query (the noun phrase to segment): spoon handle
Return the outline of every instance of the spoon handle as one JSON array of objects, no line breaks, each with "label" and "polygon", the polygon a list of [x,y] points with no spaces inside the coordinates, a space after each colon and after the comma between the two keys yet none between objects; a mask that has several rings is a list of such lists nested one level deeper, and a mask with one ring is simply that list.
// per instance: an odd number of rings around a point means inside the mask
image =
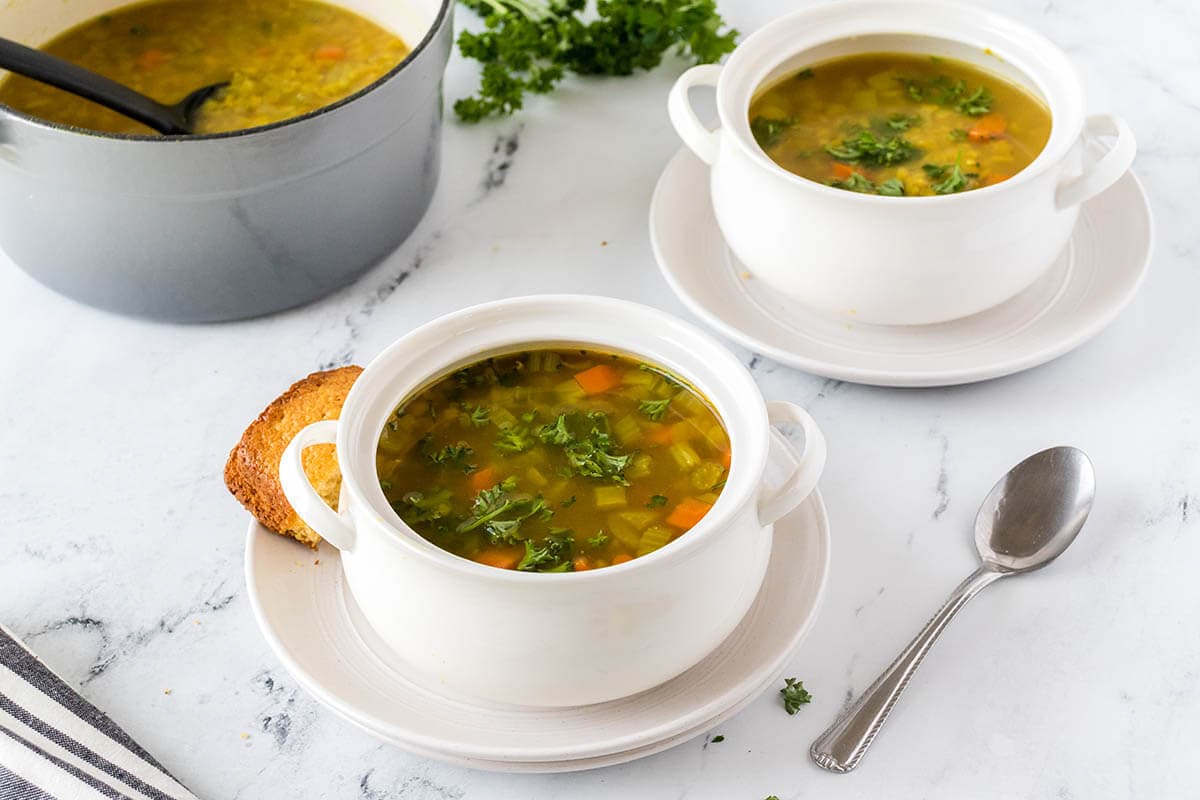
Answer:
[{"label": "spoon handle", "polygon": [[845,773],[854,769],[867,751],[921,662],[948,623],[963,606],[981,590],[1005,574],[981,565],[975,572],[960,584],[942,607],[896,659],[840,718],[812,743],[809,754],[817,765],[829,771]]},{"label": "spoon handle", "polygon": [[30,48],[9,39],[0,38],[0,69],[4,69],[61,89],[110,108],[164,133],[185,133],[180,120],[176,119],[171,109],[117,82],[48,53]]}]

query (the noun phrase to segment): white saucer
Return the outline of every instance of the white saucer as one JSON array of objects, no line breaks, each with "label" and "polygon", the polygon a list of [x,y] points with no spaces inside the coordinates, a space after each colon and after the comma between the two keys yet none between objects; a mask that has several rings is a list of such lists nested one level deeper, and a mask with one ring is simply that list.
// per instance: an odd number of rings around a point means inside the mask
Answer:
[{"label": "white saucer", "polygon": [[346,586],[337,551],[325,544],[314,554],[252,522],[248,532],[245,569],[251,605],[263,635],[292,676],[324,706],[381,739],[422,755],[479,769],[513,772],[571,771],[621,763],[663,750],[712,728],[738,711],[779,680],[815,617],[828,574],[830,546],[827,515],[817,493],[799,509],[777,523],[773,550],[762,590],[745,619],[717,651],[678,678],[633,697],[592,706],[566,709],[540,709],[486,704],[420,684],[366,625]]},{"label": "white saucer", "polygon": [[694,314],[731,339],[778,362],[829,378],[886,386],[935,386],[968,383],[1007,375],[1048,362],[1082,344],[1106,326],[1134,296],[1146,275],[1153,239],[1152,217],[1143,189],[1131,172],[1101,195],[1085,203],[1068,248],[1042,278],[1018,296],[1000,306],[965,319],[928,326],[874,326],[819,312],[785,299],[752,277],[727,248],[715,219],[710,197],[708,167],[684,147],[669,163],[657,184],[650,211],[650,232],[656,260],[669,285]]}]

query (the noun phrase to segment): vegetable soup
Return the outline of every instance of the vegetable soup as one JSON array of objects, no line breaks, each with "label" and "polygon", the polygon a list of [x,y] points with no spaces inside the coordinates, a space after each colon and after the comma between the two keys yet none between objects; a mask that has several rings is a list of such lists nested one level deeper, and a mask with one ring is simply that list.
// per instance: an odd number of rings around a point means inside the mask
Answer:
[{"label": "vegetable soup", "polygon": [[849,191],[892,196],[950,195],[1004,181],[1029,165],[1045,146],[1051,129],[1051,115],[1046,106],[1029,92],[993,74],[957,60],[908,54],[887,53],[849,56],[804,69],[761,91],[751,103],[749,115],[752,133],[767,155],[784,169],[806,178]]},{"label": "vegetable soup", "polygon": [[577,349],[540,349],[487,359],[434,381],[400,406],[384,426],[377,453],[377,469],[384,494],[402,519],[423,537],[451,553],[494,567],[535,572],[579,571],[610,566],[653,552],[687,532],[705,516],[722,490],[731,458],[729,436],[710,405],[683,381],[662,369],[615,354]]},{"label": "vegetable soup", "polygon": [[[195,121],[196,133],[226,132],[269,124],[302,115],[349,96],[386,74],[408,54],[408,46],[399,38],[374,23],[343,8],[311,0],[159,0],[118,9],[71,29],[41,49],[111,78],[164,103],[176,103],[193,90],[227,80],[231,84],[202,106]],[[0,84],[0,102],[26,113],[56,123],[112,133],[153,134],[150,128],[81,98],[21,76],[10,76]]]}]

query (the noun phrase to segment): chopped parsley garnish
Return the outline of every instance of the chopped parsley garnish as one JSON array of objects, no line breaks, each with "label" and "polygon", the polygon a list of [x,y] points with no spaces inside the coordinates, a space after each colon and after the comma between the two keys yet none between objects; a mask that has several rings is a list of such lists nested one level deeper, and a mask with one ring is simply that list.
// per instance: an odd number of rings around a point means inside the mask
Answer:
[{"label": "chopped parsley garnish", "polygon": [[977,173],[967,173],[962,170],[960,164],[957,162],[953,164],[938,165],[926,163],[921,167],[931,181],[938,181],[932,185],[934,192],[940,195],[956,193],[966,190],[970,186],[971,180],[978,177]]},{"label": "chopped parsley garnish", "polygon": [[596,549],[601,547],[609,541],[610,537],[602,530],[597,532],[594,536],[588,538],[587,543],[590,548]]},{"label": "chopped parsley garnish", "polygon": [[785,678],[785,687],[779,690],[783,700],[783,705],[789,716],[797,713],[801,705],[810,703],[812,699],[811,693],[804,689],[803,682],[792,678]]},{"label": "chopped parsley garnish", "polygon": [[[547,424],[539,430],[538,436],[544,443],[562,446],[572,475],[612,480],[623,485],[629,485],[623,474],[633,456],[619,453],[607,430],[607,415],[602,412],[592,412],[585,415],[576,412],[571,414],[561,414],[554,423]],[[576,430],[587,430],[576,435],[567,419],[572,418]]]},{"label": "chopped parsley garnish", "polygon": [[426,522],[440,519],[451,513],[453,496],[449,489],[439,489],[430,493],[412,492],[407,493],[398,501],[392,503],[393,507],[405,522],[411,523]]},{"label": "chopped parsley garnish", "polygon": [[921,123],[921,116],[915,114],[911,115],[907,115],[902,113],[896,113],[891,115],[887,118],[879,121],[876,126],[880,128],[898,132],[903,132]]},{"label": "chopped parsley garnish", "polygon": [[564,508],[568,508],[572,506],[577,502],[577,498],[574,494],[568,498],[560,502],[560,506]]},{"label": "chopped parsley garnish", "polygon": [[940,75],[931,79],[908,78],[904,77],[899,78],[910,98],[917,102],[929,102],[942,106],[955,108],[959,112],[969,116],[980,116],[989,112],[994,101],[993,95],[986,86],[981,85],[972,90],[963,78],[956,81],[945,75]]},{"label": "chopped parsley garnish", "polygon": [[652,509],[662,507],[666,505],[668,501],[667,497],[663,495],[653,495],[646,504],[646,508]]},{"label": "chopped parsley garnish", "polygon": [[670,398],[659,400],[644,400],[639,402],[638,408],[639,412],[653,421],[661,421],[665,414],[672,399]]},{"label": "chopped parsley garnish", "polygon": [[576,442],[566,447],[566,455],[569,463],[576,473],[586,477],[610,479],[619,484],[629,485],[623,474],[633,456],[627,454],[621,455],[613,453],[613,446],[608,434],[594,431],[588,440]]},{"label": "chopped parsley garnish", "polygon": [[840,161],[865,164],[876,166],[891,166],[905,162],[920,154],[917,147],[901,135],[892,135],[878,136],[870,130],[860,127],[850,136],[838,143],[824,146],[825,153]]},{"label": "chopped parsley garnish", "polygon": [[966,129],[956,128],[950,130],[949,137],[951,141],[960,142],[968,140],[968,132]]},{"label": "chopped parsley garnish", "polygon": [[759,146],[765,149],[772,147],[777,143],[787,129],[795,124],[795,119],[775,119],[757,116],[750,122],[751,132]]},{"label": "chopped parsley garnish", "polygon": [[873,181],[869,180],[859,172],[853,172],[851,175],[844,179],[832,181],[828,184],[832,187],[862,193],[875,193],[877,188]]},{"label": "chopped parsley garnish", "polygon": [[563,572],[572,570],[573,538],[568,530],[550,534],[536,544],[530,540],[524,541],[525,555],[516,568],[521,571],[552,572]]},{"label": "chopped parsley garnish", "polygon": [[554,515],[540,496],[532,497],[528,495],[515,493],[516,480],[510,477],[504,481],[480,492],[472,504],[471,517],[462,522],[456,529],[460,534],[482,527],[493,544],[514,543],[527,539],[519,534],[522,523],[530,519],[545,520]]},{"label": "chopped parsley garnish", "polygon": [[476,406],[469,414],[470,423],[475,427],[484,427],[489,424],[490,418],[490,411],[487,407],[481,406]]},{"label": "chopped parsley garnish", "polygon": [[858,172],[854,172],[844,179],[828,182],[831,187],[868,194],[876,194],[888,196],[903,196],[905,192],[903,182],[896,178],[892,178],[877,184]]},{"label": "chopped parsley garnish", "polygon": [[434,445],[432,434],[426,434],[420,441],[419,448],[422,455],[432,463],[443,466],[456,466],[467,472],[474,472],[476,467],[466,461],[475,451],[464,441],[438,448]]},{"label": "chopped parsley garnish", "polygon": [[532,448],[536,440],[526,427],[514,427],[510,426],[502,429],[494,445],[497,450],[511,454],[522,453]]},{"label": "chopped parsley garnish", "polygon": [[555,422],[545,425],[539,430],[538,435],[543,442],[554,445],[565,446],[571,443],[574,439],[570,431],[567,427],[567,414],[560,414]]}]

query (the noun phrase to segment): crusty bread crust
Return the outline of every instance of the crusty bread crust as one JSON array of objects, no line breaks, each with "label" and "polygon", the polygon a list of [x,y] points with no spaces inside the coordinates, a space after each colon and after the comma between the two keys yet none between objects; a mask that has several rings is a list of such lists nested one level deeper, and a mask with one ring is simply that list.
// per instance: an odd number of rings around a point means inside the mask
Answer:
[{"label": "crusty bread crust", "polygon": [[[224,471],[226,486],[242,505],[266,527],[274,532],[290,536],[315,549],[321,540],[319,535],[300,519],[284,495],[279,480],[279,463],[286,446],[301,429],[314,422],[338,418],[345,399],[352,385],[362,371],[359,366],[348,366],[333,370],[314,373],[297,382],[269,405],[249,426],[231,452]],[[305,471],[317,492],[332,507],[336,509],[341,481],[334,445],[316,445],[305,450],[302,456]]]}]

